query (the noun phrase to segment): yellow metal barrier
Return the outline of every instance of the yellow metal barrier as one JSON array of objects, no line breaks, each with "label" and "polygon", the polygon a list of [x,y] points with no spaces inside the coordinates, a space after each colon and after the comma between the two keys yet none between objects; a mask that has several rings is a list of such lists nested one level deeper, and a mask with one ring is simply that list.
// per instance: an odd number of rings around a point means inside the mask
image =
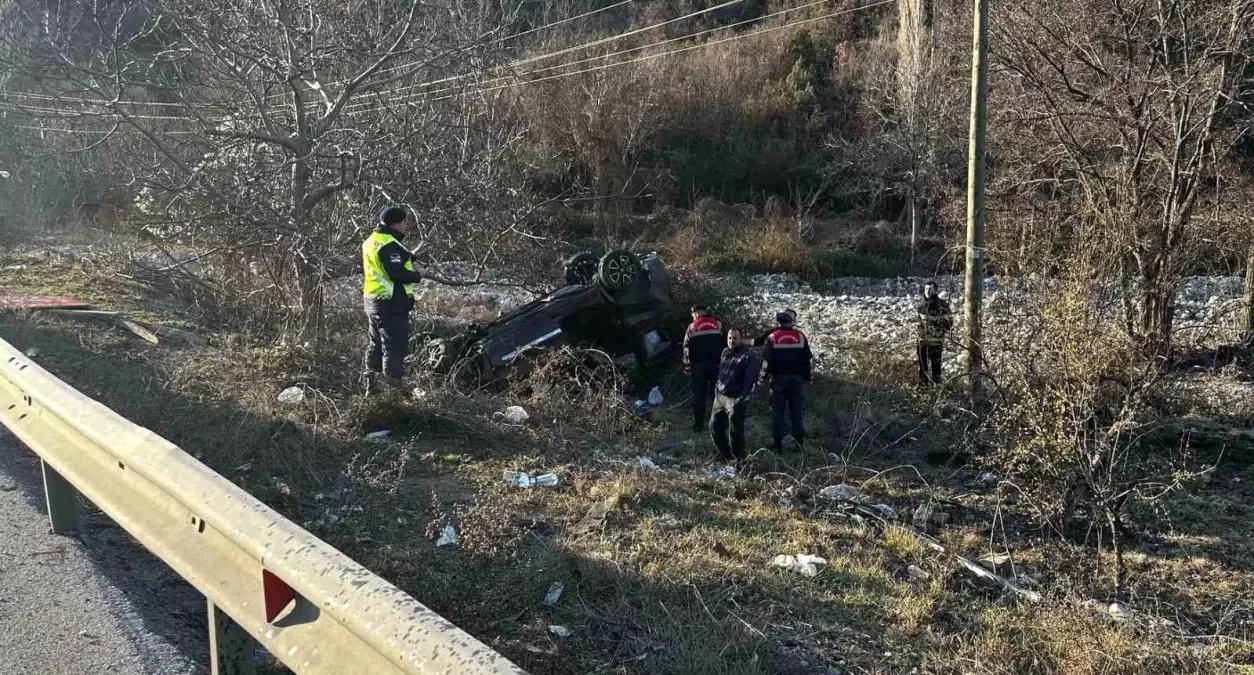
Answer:
[{"label": "yellow metal barrier", "polygon": [[74,489],[86,497],[202,593],[209,603],[212,670],[216,673],[252,673],[251,636],[296,673],[358,674],[423,673],[522,673],[520,669],[419,602],[284,517],[153,432],[138,426],[54,377],[8,343],[0,339],[0,422],[42,458],[50,518],[55,532],[74,527]]}]

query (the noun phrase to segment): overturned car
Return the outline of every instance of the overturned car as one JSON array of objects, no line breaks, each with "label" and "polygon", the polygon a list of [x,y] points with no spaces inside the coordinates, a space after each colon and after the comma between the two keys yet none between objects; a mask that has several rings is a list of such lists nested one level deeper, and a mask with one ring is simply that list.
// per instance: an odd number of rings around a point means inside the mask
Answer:
[{"label": "overturned car", "polygon": [[565,261],[565,286],[506,314],[485,325],[473,324],[456,336],[427,341],[422,356],[428,368],[440,374],[463,370],[476,374],[486,374],[513,366],[524,353],[565,344],[603,350],[621,364],[633,363],[649,366],[673,359],[677,353],[677,340],[682,340],[682,320],[672,303],[664,264],[656,254],[641,256],[627,250],[614,250],[599,257],[589,252],[580,253]]}]

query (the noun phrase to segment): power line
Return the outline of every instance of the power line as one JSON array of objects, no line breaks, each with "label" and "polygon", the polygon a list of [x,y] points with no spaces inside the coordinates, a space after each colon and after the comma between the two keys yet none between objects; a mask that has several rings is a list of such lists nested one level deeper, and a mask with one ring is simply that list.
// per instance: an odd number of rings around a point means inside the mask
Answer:
[{"label": "power line", "polygon": [[[777,26],[765,28],[711,41],[626,60],[573,71],[559,73],[539,78],[525,79],[498,86],[478,88],[474,86],[458,93],[429,99],[432,94],[436,94],[453,89],[444,89],[431,92],[416,92],[403,98],[395,103],[406,103],[418,100],[429,100],[433,102],[448,100],[459,96],[490,93],[511,87],[547,81],[629,65],[699,49],[790,28],[894,3],[897,0],[883,0],[871,4],[857,6],[806,19],[799,20]],[[651,48],[704,35],[720,30],[730,29],[743,24],[761,20],[820,4],[830,0],[820,0],[815,2],[725,26],[708,29],[695,33],[605,55],[564,64],[537,69],[527,74],[569,67],[575,65]],[[193,121],[200,121],[192,117],[176,117],[127,115],[136,119],[173,119]],[[712,11],[744,0],[733,0],[701,12]],[[198,133],[193,131],[155,131],[159,134]],[[619,36],[604,39],[598,42],[602,43],[628,35],[625,33]],[[527,60],[533,61],[547,58],[551,55],[541,55]],[[120,113],[88,113],[90,114],[120,116]],[[344,114],[357,114],[362,110],[350,110]],[[234,120],[224,119],[209,121],[221,122]],[[487,82],[498,81],[506,78],[496,78]],[[41,127],[18,127],[22,128],[45,129]],[[645,31],[649,28],[635,30],[635,32]],[[687,18],[693,15],[687,15],[679,18]],[[80,131],[66,129],[67,132]],[[447,81],[459,78],[446,78]],[[387,93],[395,93],[398,89]],[[653,26],[660,26],[668,22]]]},{"label": "power line", "polygon": [[495,40],[490,44],[496,44],[502,42],[511,40],[556,26],[571,22],[600,13],[611,10],[624,5],[630,4],[636,0],[623,0],[615,4],[598,9],[589,11],[576,16],[570,17],[504,37]]},{"label": "power line", "polygon": [[[819,5],[831,3],[835,0],[816,0],[805,4],[781,10],[761,16],[703,30],[698,32],[601,55],[586,58],[571,62],[529,70],[523,76],[563,69],[586,63],[605,60],[613,57],[637,52],[673,43],[692,39],[720,31],[730,30],[747,24],[759,22]],[[512,79],[520,77],[514,73],[474,83],[473,87]],[[347,107],[344,114],[355,113],[370,106],[369,102],[364,101]],[[457,86],[418,93],[430,96],[458,90]],[[386,92],[393,94],[405,88]],[[415,100],[412,96],[401,101]]]},{"label": "power line", "polygon": [[608,69],[663,57],[786,29],[835,17],[894,3],[897,0],[882,0],[878,2],[829,13],[825,15],[796,21],[781,25],[748,32],[712,41],[637,58],[549,76],[481,89],[472,89],[459,93],[432,99],[431,102],[446,100],[464,95],[488,93],[515,86],[530,84]]},{"label": "power line", "polygon": [[[651,25],[582,44],[539,55],[518,60],[506,64],[500,68],[514,68],[536,62],[620,40],[627,37],[659,28],[684,20],[704,15],[746,1],[744,0],[727,0],[723,3]],[[432,85],[458,81],[472,77],[477,73],[471,72],[406,86],[386,92],[392,94],[418,88],[428,87]],[[368,92],[352,96],[352,98],[372,95],[377,92]]]},{"label": "power line", "polygon": [[[538,32],[554,27],[592,16],[635,2],[635,0],[623,0],[612,5],[589,11],[576,16],[563,19],[530,29],[496,39],[488,44],[497,44]],[[393,72],[414,66],[416,64],[410,63],[382,69],[375,74],[380,75]],[[349,82],[351,78],[331,82],[321,86],[328,87]],[[267,95],[267,99],[286,96],[287,92]]]}]

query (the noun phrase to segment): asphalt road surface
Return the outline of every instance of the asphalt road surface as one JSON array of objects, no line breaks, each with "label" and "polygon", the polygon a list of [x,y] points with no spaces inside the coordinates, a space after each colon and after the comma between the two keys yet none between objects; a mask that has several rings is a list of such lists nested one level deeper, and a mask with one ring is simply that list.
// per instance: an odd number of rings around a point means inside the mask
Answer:
[{"label": "asphalt road surface", "polygon": [[143,549],[106,516],[79,499],[79,532],[72,537],[49,534],[38,458],[0,428],[0,675],[198,674],[207,672],[208,646],[202,597],[157,559]]}]

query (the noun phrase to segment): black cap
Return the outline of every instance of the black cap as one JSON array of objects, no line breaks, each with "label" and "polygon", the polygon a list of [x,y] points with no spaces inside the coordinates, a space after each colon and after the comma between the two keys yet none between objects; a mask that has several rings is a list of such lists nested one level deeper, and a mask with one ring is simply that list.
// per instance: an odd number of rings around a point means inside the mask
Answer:
[{"label": "black cap", "polygon": [[383,209],[379,214],[379,219],[382,224],[391,226],[403,222],[407,217],[407,212],[404,208],[393,206]]},{"label": "black cap", "polygon": [[776,315],[776,320],[779,325],[783,327],[791,327],[795,322],[795,317],[786,311],[785,312],[781,312]]}]

